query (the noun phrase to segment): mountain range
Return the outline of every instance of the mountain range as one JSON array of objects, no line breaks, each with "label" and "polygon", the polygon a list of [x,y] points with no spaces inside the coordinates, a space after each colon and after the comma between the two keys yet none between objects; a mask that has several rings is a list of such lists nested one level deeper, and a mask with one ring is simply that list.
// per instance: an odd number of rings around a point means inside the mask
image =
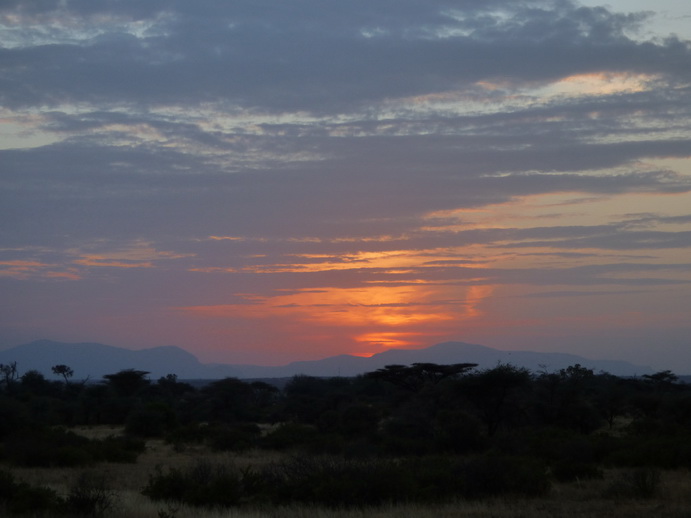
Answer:
[{"label": "mountain range", "polygon": [[551,372],[577,364],[598,372],[603,371],[619,376],[629,376],[650,374],[654,371],[649,367],[636,365],[623,361],[609,360],[593,360],[572,354],[523,351],[508,351],[462,342],[444,342],[427,348],[414,350],[392,349],[367,357],[340,355],[312,361],[300,361],[281,366],[268,366],[233,364],[203,364],[190,352],[175,346],[164,346],[138,350],[133,350],[96,343],[65,343],[46,340],[40,340],[0,351],[0,364],[16,363],[20,374],[30,370],[36,370],[53,379],[51,366],[65,364],[72,368],[75,380],[88,378],[95,381],[106,375],[130,368],[149,372],[149,378],[155,379],[168,374],[176,374],[179,379],[217,379],[232,377],[241,379],[282,378],[303,375],[326,377],[342,376],[349,377],[372,371],[391,364],[434,363],[440,364],[475,363],[481,368],[490,368],[501,363],[526,368],[534,372],[543,371]]}]

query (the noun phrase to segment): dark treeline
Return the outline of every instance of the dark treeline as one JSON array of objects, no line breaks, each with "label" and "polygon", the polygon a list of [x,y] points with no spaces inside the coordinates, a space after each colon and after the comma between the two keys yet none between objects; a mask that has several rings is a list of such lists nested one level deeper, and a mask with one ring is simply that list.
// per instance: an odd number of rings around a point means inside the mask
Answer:
[{"label": "dark treeline", "polygon": [[[385,475],[398,481],[390,487],[409,498],[421,487],[420,500],[432,495],[419,479],[400,480],[407,468],[416,477],[428,477],[436,492],[445,487],[437,472],[445,465],[464,485],[453,494],[469,495],[506,480],[504,490],[530,495],[544,492],[552,479],[564,482],[602,476],[602,470],[611,467],[659,469],[691,468],[691,388],[669,371],[629,379],[596,372],[577,365],[553,372],[535,372],[505,364],[481,370],[472,364],[440,365],[432,364],[394,365],[354,378],[320,378],[296,375],[282,390],[266,382],[225,378],[197,388],[170,375],[151,381],[145,371],[131,369],[109,374],[97,383],[75,382],[70,366],[56,365],[52,372],[64,379],[53,382],[37,371],[20,373],[16,365],[0,365],[0,461],[10,465],[39,466],[79,466],[102,461],[135,462],[148,438],[162,438],[178,449],[201,445],[220,451],[241,451],[252,447],[294,453],[292,464],[282,464],[260,474],[244,471],[241,477],[253,477],[253,485],[234,477],[239,497],[248,487],[281,488],[275,477],[294,481],[307,472],[319,481],[299,486],[312,488],[302,500],[320,502],[314,491],[325,486],[328,474],[338,472],[338,492],[350,474],[361,483],[366,472],[370,490]],[[182,498],[182,487],[191,487],[184,474],[174,470],[153,476],[144,493],[156,499]],[[126,435],[91,441],[69,431],[72,426],[123,425]],[[281,494],[300,500],[300,488],[292,487],[265,497],[282,503]],[[379,487],[373,500],[396,501],[396,496]],[[329,493],[326,503],[345,504],[339,496]]]},{"label": "dark treeline", "polygon": [[590,370],[576,365],[554,372],[534,372],[507,364],[481,370],[472,364],[444,365],[428,364],[394,365],[354,378],[321,378],[295,375],[282,390],[266,382],[224,378],[196,388],[171,374],[153,382],[145,371],[130,369],[107,375],[99,383],[75,382],[70,367],[61,364],[52,368],[65,379],[51,382],[41,373],[33,370],[20,374],[17,364],[0,365],[0,439],[5,444],[14,437],[45,428],[105,425],[123,425],[128,436],[136,438],[162,437],[182,448],[186,443],[201,442],[218,449],[233,450],[255,447],[278,449],[302,447],[315,452],[373,455],[430,454],[482,452],[494,448],[529,449],[530,437],[546,439],[550,436],[583,438],[594,437],[608,443],[607,452],[617,451],[616,442],[627,443],[629,462],[691,466],[691,452],[676,451],[646,459],[645,452],[630,448],[631,441],[667,437],[679,438],[691,432],[691,386],[680,382],[670,370],[635,378],[623,378]]}]

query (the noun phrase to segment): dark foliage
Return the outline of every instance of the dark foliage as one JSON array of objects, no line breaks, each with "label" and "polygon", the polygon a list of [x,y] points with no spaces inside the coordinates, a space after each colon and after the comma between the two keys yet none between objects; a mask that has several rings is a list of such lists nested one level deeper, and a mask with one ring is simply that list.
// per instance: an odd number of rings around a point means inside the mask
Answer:
[{"label": "dark foliage", "polygon": [[230,425],[219,425],[207,428],[205,434],[208,445],[213,449],[219,451],[240,451],[249,449],[255,447],[259,444],[261,432],[260,428],[254,423],[238,423]]},{"label": "dark foliage", "polygon": [[430,457],[413,459],[347,459],[331,456],[303,456],[267,466],[260,470],[240,469],[218,464],[198,463],[186,469],[159,470],[151,476],[142,493],[155,500],[174,501],[191,505],[214,507],[227,507],[249,502],[262,502],[281,505],[297,502],[341,508],[366,506],[405,502],[435,502],[458,498],[482,498],[501,495],[540,496],[549,491],[549,481],[544,466],[527,459],[500,457],[475,458],[471,459]]},{"label": "dark foliage", "polygon": [[7,514],[12,515],[18,515],[39,516],[51,512],[58,512],[63,504],[63,500],[58,496],[56,492],[48,488],[40,486],[32,486],[25,482],[17,481],[12,473],[4,470],[0,470],[0,510],[4,509]]},{"label": "dark foliage", "polygon": [[[135,462],[147,438],[162,437],[179,449],[192,445],[204,445],[218,451],[239,451],[255,448],[279,450],[294,455],[289,462],[241,471],[229,466],[199,465],[183,470],[159,471],[152,475],[145,493],[155,499],[224,507],[259,501],[287,505],[296,502],[341,507],[410,501],[433,502],[507,495],[538,496],[549,490],[550,481],[570,482],[601,477],[604,468],[615,467],[629,470],[607,490],[612,498],[653,495],[659,490],[658,469],[691,468],[691,388],[667,370],[640,378],[621,378],[575,365],[558,371],[533,373],[509,364],[478,370],[471,364],[442,365],[427,364],[391,365],[370,374],[353,378],[294,377],[282,391],[267,383],[227,378],[196,388],[169,374],[152,384],[145,371],[130,369],[105,376],[101,383],[73,382],[70,366],[56,365],[54,371],[64,379],[50,382],[38,371],[21,372],[16,364],[0,366],[0,459],[10,465],[92,467],[101,462]],[[92,477],[78,480],[72,493],[59,498],[46,489],[29,487],[5,474],[0,479],[0,503],[7,509],[43,509],[92,515],[105,512],[105,484]],[[92,441],[69,430],[74,425],[116,424],[124,426],[127,435]]]},{"label": "dark foliage", "polygon": [[238,470],[219,464],[214,464],[207,462],[199,462],[186,469],[171,469],[166,472],[159,470],[149,477],[148,483],[141,493],[155,500],[173,501],[196,506],[216,507],[220,506],[227,507],[239,504],[243,495],[242,486],[244,474]]},{"label": "dark foliage", "polygon": [[632,498],[639,499],[648,499],[656,496],[661,488],[661,480],[660,473],[657,469],[643,468],[633,470],[624,472],[607,487],[604,496],[617,499],[628,499]]},{"label": "dark foliage", "polygon": [[265,448],[279,450],[284,450],[315,443],[319,438],[318,430],[314,426],[295,423],[286,423],[280,425],[276,428],[265,435],[262,439],[262,444]]},{"label": "dark foliage", "polygon": [[37,429],[11,435],[5,439],[2,452],[2,458],[15,465],[31,467],[68,467],[85,466],[101,461],[133,463],[144,449],[144,442],[124,437],[111,437],[101,440],[91,440],[62,428],[37,428]]},{"label": "dark foliage", "polygon": [[162,437],[177,426],[177,418],[174,411],[169,405],[159,402],[151,402],[130,411],[125,422],[125,431],[129,434],[141,437]]},{"label": "dark foliage", "polygon": [[97,517],[101,517],[108,511],[117,506],[117,494],[109,488],[108,480],[106,476],[100,473],[94,472],[84,472],[79,474],[69,491],[62,504],[62,508],[65,514],[72,516]]},{"label": "dark foliage", "polygon": [[418,391],[427,385],[435,385],[448,378],[454,378],[459,377],[478,365],[477,364],[467,363],[444,365],[440,365],[432,363],[414,363],[410,366],[398,365],[388,365],[383,368],[365,375],[373,379],[382,380],[412,391]]}]

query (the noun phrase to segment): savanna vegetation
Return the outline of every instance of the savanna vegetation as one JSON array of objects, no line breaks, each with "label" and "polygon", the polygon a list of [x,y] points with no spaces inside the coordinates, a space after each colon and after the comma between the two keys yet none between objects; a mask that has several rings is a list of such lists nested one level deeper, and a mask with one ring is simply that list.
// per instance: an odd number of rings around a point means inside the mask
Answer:
[{"label": "savanna vegetation", "polygon": [[16,364],[0,365],[0,516],[132,516],[165,518],[195,516],[441,516],[641,516],[678,517],[691,515],[691,388],[668,370],[637,378],[621,378],[575,365],[558,371],[533,372],[507,364],[479,370],[472,364],[440,365],[432,364],[394,365],[354,378],[293,377],[281,389],[270,383],[229,378],[192,386],[172,374],[153,381],[145,371],[131,369],[109,374],[99,382],[77,382],[70,366],[57,365],[51,370],[63,379],[53,382],[37,371],[21,372]]}]

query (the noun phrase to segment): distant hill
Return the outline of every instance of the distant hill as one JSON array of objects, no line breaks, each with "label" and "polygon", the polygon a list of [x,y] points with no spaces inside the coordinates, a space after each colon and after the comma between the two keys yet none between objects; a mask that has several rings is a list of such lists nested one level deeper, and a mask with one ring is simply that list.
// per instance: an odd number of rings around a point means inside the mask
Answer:
[{"label": "distant hill", "polygon": [[302,361],[274,367],[233,364],[203,364],[192,354],[178,347],[167,346],[138,350],[133,350],[95,343],[67,343],[41,340],[0,351],[0,362],[5,364],[16,361],[20,374],[30,370],[38,370],[48,377],[52,377],[51,367],[58,364],[65,364],[73,368],[75,380],[88,377],[92,380],[100,380],[104,375],[130,368],[148,371],[152,380],[168,374],[175,374],[181,379],[218,379],[226,377],[236,377],[242,379],[273,378],[285,378],[300,374],[325,377],[342,376],[348,377],[376,370],[390,364],[409,364],[426,362],[442,364],[463,363],[477,363],[480,368],[490,368],[500,363],[507,363],[537,372],[541,370],[554,371],[577,363],[596,372],[604,371],[619,376],[648,375],[654,371],[649,367],[635,365],[622,361],[591,360],[572,354],[522,351],[506,351],[460,342],[445,342],[423,349],[411,350],[393,349],[368,357],[341,355],[314,361]]},{"label": "distant hill", "polygon": [[48,377],[52,377],[51,367],[58,364],[64,364],[73,368],[75,380],[87,378],[99,379],[104,375],[130,368],[149,371],[152,378],[178,372],[179,377],[205,377],[206,369],[194,355],[178,347],[167,346],[138,350],[132,350],[96,343],[65,343],[46,340],[39,340],[0,352],[0,364],[16,361],[20,374],[29,370],[37,370]]},{"label": "distant hill", "polygon": [[326,358],[321,360],[296,362],[279,367],[233,366],[237,377],[283,377],[301,374],[316,376],[352,376],[375,370],[391,364],[401,364],[406,365],[426,362],[442,364],[465,363],[477,363],[479,368],[491,368],[501,362],[527,368],[534,372],[542,370],[553,371],[573,365],[577,363],[596,372],[604,371],[615,375],[626,376],[649,374],[654,371],[649,367],[634,365],[625,361],[603,360],[591,360],[580,356],[562,353],[548,353],[524,351],[504,351],[484,346],[459,342],[445,342],[423,349],[413,350],[393,349],[367,357],[343,355]]}]

